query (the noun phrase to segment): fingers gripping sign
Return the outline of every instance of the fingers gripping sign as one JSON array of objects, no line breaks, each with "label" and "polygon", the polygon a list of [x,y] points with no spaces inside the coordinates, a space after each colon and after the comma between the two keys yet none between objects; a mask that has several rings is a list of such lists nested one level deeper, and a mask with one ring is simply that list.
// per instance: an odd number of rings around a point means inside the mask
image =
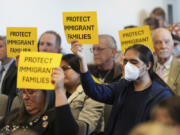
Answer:
[{"label": "fingers gripping sign", "polygon": [[71,43],[71,49],[73,53],[81,59],[84,57],[83,54],[83,46],[80,44],[79,44],[77,40],[73,40]]},{"label": "fingers gripping sign", "polygon": [[71,43],[71,49],[74,54],[78,57],[80,58],[80,71],[83,73],[88,71],[87,63],[83,52],[83,46],[80,44],[79,44],[77,40],[73,40]]},{"label": "fingers gripping sign", "polygon": [[54,71],[52,73],[52,77],[51,75],[52,80],[51,81],[55,86],[55,90],[60,90],[64,88],[64,74],[63,70],[59,67],[54,68]]}]

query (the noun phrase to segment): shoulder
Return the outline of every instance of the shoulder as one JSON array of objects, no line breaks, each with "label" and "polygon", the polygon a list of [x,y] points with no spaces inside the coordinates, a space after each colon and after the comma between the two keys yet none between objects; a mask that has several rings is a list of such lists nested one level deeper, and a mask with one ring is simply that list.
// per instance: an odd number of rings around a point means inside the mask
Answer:
[{"label": "shoulder", "polygon": [[172,96],[172,93],[170,89],[166,86],[164,86],[158,82],[154,80],[152,83],[151,92],[154,94],[152,95],[156,95],[161,96],[159,95],[164,96],[168,96],[166,97]]},{"label": "shoulder", "polygon": [[98,69],[96,65],[88,65],[89,72],[90,71],[93,75],[97,74],[98,70],[96,69]]},{"label": "shoulder", "polygon": [[175,67],[179,67],[180,65],[180,59],[179,59],[175,57],[173,57],[171,65]]},{"label": "shoulder", "polygon": [[46,114],[45,112],[43,116],[42,114],[42,120],[44,116],[45,118],[47,116],[49,121],[51,121],[55,120],[55,109],[57,108],[54,107],[46,111]]},{"label": "shoulder", "polygon": [[17,73],[17,68],[15,64],[15,60],[14,60],[9,67],[7,71],[7,72],[6,76],[13,77],[11,78],[15,77],[16,79]]},{"label": "shoulder", "polygon": [[121,88],[129,86],[131,83],[132,82],[125,80],[127,79],[120,79],[119,81],[115,82],[114,82],[107,86],[114,87],[119,87],[121,90]]},{"label": "shoulder", "polygon": [[13,62],[10,64],[9,69],[10,70],[17,70],[16,64],[14,59]]}]

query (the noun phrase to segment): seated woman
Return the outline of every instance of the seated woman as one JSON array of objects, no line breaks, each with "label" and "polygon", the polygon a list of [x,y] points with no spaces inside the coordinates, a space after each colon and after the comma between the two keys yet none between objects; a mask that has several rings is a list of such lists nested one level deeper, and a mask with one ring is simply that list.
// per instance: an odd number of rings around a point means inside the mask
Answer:
[{"label": "seated woman", "polygon": [[70,106],[72,113],[75,119],[78,120],[83,121],[89,124],[90,128],[90,133],[100,131],[104,109],[104,104],[95,101],[90,98],[85,94],[81,85],[80,76],[80,67],[79,58],[76,56],[72,54],[69,54],[62,57],[61,67],[64,71],[65,78],[64,81],[64,85]]},{"label": "seated woman", "polygon": [[17,130],[22,130],[20,129],[27,130],[31,130],[35,132],[39,135],[76,135],[78,131],[78,127],[71,113],[70,108],[68,104],[67,99],[64,93],[64,74],[61,68],[55,68],[54,72],[52,74],[52,81],[55,85],[55,94],[56,98],[55,102],[55,106],[56,107],[52,108],[54,105],[54,91],[52,91],[24,89],[22,91],[23,107],[18,110],[15,111],[6,116],[5,117],[1,122],[0,120],[0,134],[11,134]]}]

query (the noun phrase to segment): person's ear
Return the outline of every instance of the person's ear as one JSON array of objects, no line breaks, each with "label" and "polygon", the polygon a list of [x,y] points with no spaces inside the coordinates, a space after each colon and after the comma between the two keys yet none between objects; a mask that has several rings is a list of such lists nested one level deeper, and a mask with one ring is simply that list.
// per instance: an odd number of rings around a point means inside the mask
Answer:
[{"label": "person's ear", "polygon": [[117,52],[117,49],[116,48],[112,48],[112,53],[114,57]]},{"label": "person's ear", "polygon": [[147,66],[146,69],[149,70],[151,68],[152,64],[150,61],[146,66]]},{"label": "person's ear", "polygon": [[57,49],[57,53],[61,53],[61,48],[59,47],[55,48]]}]

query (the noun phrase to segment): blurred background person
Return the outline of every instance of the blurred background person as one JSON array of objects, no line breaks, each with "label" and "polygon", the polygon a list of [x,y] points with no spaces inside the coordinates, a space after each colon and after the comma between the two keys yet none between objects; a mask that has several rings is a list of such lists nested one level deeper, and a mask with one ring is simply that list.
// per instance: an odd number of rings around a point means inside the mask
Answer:
[{"label": "blurred background person", "polygon": [[166,24],[166,16],[165,11],[160,7],[158,7],[154,9],[153,10],[150,15],[151,18],[154,18],[158,20],[159,27],[166,27],[165,22]]},{"label": "blurred background person", "polygon": [[179,96],[175,96],[173,97],[172,97],[168,99],[163,100],[159,103],[152,109],[152,113],[151,114],[152,120],[160,122],[164,124],[165,124],[173,126],[180,134],[180,114],[179,116],[180,112],[180,98]]},{"label": "blurred background person", "polygon": [[151,30],[153,30],[159,27],[159,23],[157,19],[149,17],[144,20],[144,24],[142,25],[149,25]]},{"label": "blurred background person", "polygon": [[171,25],[167,28],[170,30],[170,31],[172,35],[174,42],[174,44],[173,55],[177,57],[178,58],[180,58],[180,23],[175,23],[177,24]]},{"label": "blurred background person", "polygon": [[173,34],[172,33],[172,37],[174,42],[174,47],[172,52],[174,56],[177,56],[175,57],[180,58],[180,37]]},{"label": "blurred background person", "polygon": [[170,126],[155,122],[146,122],[148,123],[143,123],[134,128],[129,135],[180,135],[171,127]]}]

